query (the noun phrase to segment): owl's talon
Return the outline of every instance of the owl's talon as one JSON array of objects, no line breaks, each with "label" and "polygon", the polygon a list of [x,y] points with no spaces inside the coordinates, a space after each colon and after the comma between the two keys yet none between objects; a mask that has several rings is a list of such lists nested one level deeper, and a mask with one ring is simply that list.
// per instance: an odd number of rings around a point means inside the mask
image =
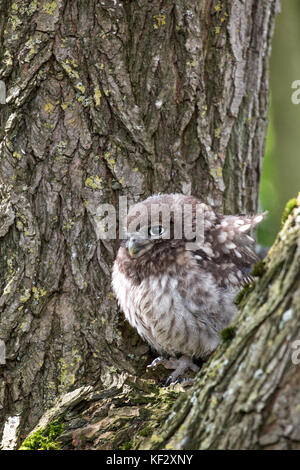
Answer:
[{"label": "owl's talon", "polygon": [[162,363],[163,364],[165,359],[162,357],[159,357],[155,358],[152,362],[152,363],[147,366],[148,369],[153,368],[154,368],[158,365]]},{"label": "owl's talon", "polygon": [[[170,369],[174,369],[174,372],[169,376],[164,385],[166,387],[171,384],[175,384],[180,382],[179,377],[183,375],[186,370],[190,369],[194,372],[198,372],[201,368],[195,364],[192,359],[186,356],[182,356],[178,359],[174,358],[165,359],[167,358],[159,357],[157,358],[147,367],[150,368],[156,367],[157,365],[162,364],[165,368]],[[185,379],[188,380],[190,379]]]},{"label": "owl's talon", "polygon": [[178,384],[179,384],[183,387],[189,386],[194,384],[195,380],[195,378],[182,377],[182,378],[176,380],[172,385],[174,386]]},{"label": "owl's talon", "polygon": [[184,377],[175,379],[174,378],[172,373],[167,379],[164,384],[164,387],[167,387],[171,385],[174,387],[178,384],[182,385],[184,388],[184,386],[188,386],[193,384],[195,379],[191,378]]},{"label": "owl's talon", "polygon": [[164,384],[164,387],[167,387],[172,384],[175,385],[175,381],[174,383],[173,380],[172,373],[167,379]]}]

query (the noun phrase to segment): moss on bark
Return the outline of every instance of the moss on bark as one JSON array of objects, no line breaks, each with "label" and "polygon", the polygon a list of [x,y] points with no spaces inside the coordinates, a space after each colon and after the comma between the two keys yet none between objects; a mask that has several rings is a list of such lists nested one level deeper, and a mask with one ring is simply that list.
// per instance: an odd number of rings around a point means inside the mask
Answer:
[{"label": "moss on bark", "polygon": [[91,388],[75,401],[62,400],[63,405],[58,406],[49,415],[49,420],[60,417],[64,424],[64,432],[55,440],[64,449],[271,449],[299,449],[300,416],[298,399],[300,391],[299,366],[292,358],[295,342],[299,339],[300,311],[300,198],[264,262],[265,270],[251,291],[232,326],[235,332],[231,340],[221,343],[212,357],[200,370],[193,385],[187,389],[177,386],[174,390],[159,387],[152,379],[138,379],[128,375],[120,386],[105,390]]},{"label": "moss on bark", "polygon": [[121,388],[127,375],[148,380],[144,371],[151,358],[149,349],[125,323],[112,296],[110,282],[111,268],[119,241],[100,239],[101,204],[111,203],[118,209],[119,196],[127,196],[129,204],[156,192],[180,192],[200,197],[219,210],[234,213],[256,210],[260,172],[267,122],[268,64],[276,4],[273,0],[238,2],[231,0],[221,2],[181,0],[176,2],[146,1],[104,2],[71,0],[42,1],[0,0],[0,78],[6,85],[7,99],[0,112],[0,275],[0,336],[6,347],[6,363],[0,366],[0,434],[16,416],[15,441],[19,444],[44,413],[56,403],[57,397],[87,384],[108,390]]}]

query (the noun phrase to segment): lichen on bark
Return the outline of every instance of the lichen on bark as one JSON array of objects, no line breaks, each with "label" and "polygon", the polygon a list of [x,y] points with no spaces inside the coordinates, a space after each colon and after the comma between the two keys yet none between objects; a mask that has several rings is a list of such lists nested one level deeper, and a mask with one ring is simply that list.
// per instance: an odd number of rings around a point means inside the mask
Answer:
[{"label": "lichen on bark", "polygon": [[0,227],[0,338],[6,346],[6,363],[0,365],[0,434],[11,418],[16,418],[15,440],[18,446],[48,408],[52,407],[60,395],[88,385],[103,388],[121,387],[127,375],[146,381],[145,366],[152,359],[149,349],[125,323],[111,292],[110,273],[119,240],[104,240],[99,237],[99,206],[110,202],[118,209],[119,196],[127,196],[129,204],[157,192],[176,192],[191,193],[212,204],[217,210],[234,213],[256,210],[260,171],[267,122],[268,62],[277,1],[267,0],[263,2],[228,0],[221,2],[182,0],[163,4],[159,0],[112,2],[108,0],[96,1],[0,0],[1,15],[0,22],[0,79],[5,82],[7,93],[6,105],[1,105],[0,124],[0,176],[1,180]]},{"label": "lichen on bark", "polygon": [[120,387],[106,390],[88,390],[76,404],[65,405],[62,411],[60,406],[50,413],[50,421],[58,418],[63,419],[66,431],[57,438],[62,449],[268,449],[300,449],[300,413],[298,399],[300,391],[299,365],[293,362],[292,357],[294,341],[299,341],[300,305],[300,195],[298,203],[279,234],[265,261],[265,273],[260,276],[233,324],[235,334],[228,340],[223,342],[197,375],[195,382],[190,388],[185,390],[180,386],[174,389],[161,388],[151,380],[138,379],[128,376]]}]

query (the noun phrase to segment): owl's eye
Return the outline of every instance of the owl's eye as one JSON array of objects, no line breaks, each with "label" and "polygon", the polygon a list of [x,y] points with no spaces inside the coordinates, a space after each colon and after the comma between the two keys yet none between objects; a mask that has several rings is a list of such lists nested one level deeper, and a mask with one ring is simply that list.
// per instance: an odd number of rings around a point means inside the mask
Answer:
[{"label": "owl's eye", "polygon": [[162,235],[164,232],[164,228],[161,226],[153,226],[149,228],[149,236],[157,237]]}]

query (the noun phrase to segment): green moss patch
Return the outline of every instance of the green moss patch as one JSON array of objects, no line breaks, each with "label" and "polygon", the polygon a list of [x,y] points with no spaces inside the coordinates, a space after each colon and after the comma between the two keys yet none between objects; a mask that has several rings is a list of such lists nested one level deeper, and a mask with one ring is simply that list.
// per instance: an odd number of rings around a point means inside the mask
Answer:
[{"label": "green moss patch", "polygon": [[253,283],[245,284],[244,286],[241,291],[240,291],[236,297],[235,302],[236,305],[240,305],[241,303],[255,287],[255,282],[251,282]]},{"label": "green moss patch", "polygon": [[259,262],[255,264],[250,274],[251,276],[258,277],[262,277],[266,271],[265,263],[263,261],[259,261]]},{"label": "green moss patch", "polygon": [[19,450],[59,450],[60,446],[58,442],[56,442],[56,438],[62,433],[64,427],[60,420],[57,420],[47,425],[45,428],[43,428],[38,430],[26,439],[22,444]]},{"label": "green moss patch", "polygon": [[297,199],[298,198],[291,198],[287,203],[282,215],[282,219],[281,220],[282,226],[284,225],[288,217],[293,210],[293,209],[297,207],[298,204]]},{"label": "green moss patch", "polygon": [[228,342],[226,341],[231,341],[235,336],[236,332],[234,327],[230,326],[221,331],[221,336],[223,340],[223,341]]}]

